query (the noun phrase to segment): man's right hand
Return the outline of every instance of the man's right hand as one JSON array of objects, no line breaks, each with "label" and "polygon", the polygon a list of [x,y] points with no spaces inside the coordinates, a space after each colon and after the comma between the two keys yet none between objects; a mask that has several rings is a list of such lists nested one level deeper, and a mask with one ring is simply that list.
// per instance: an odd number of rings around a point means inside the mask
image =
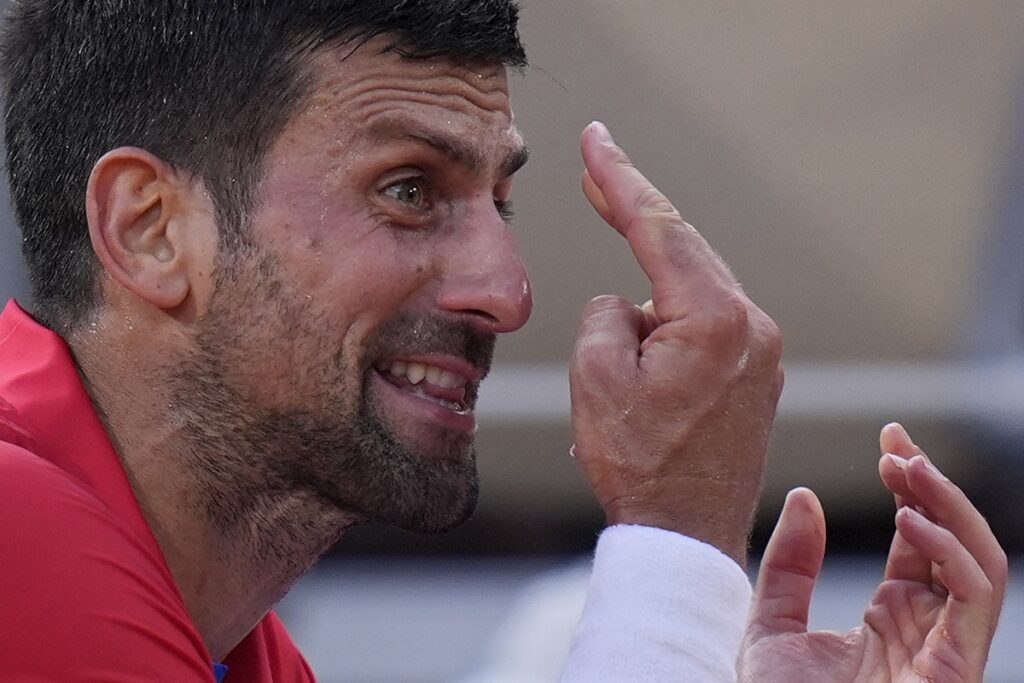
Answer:
[{"label": "man's right hand", "polygon": [[783,382],[780,333],[774,322],[749,300],[727,266],[694,228],[686,223],[668,199],[638,171],[600,123],[591,124],[584,132],[582,147],[587,170],[583,180],[584,191],[598,213],[626,239],[651,283],[653,299],[641,308],[619,297],[600,297],[591,301],[584,313],[571,364],[572,410],[575,452],[610,524],[638,524],[671,530],[710,543],[744,566],[754,509],[759,498],[769,436]]}]

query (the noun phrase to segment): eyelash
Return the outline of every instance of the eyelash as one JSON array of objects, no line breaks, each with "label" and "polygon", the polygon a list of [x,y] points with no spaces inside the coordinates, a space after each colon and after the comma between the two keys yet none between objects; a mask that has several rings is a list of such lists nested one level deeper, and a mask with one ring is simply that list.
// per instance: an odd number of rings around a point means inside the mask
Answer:
[{"label": "eyelash", "polygon": [[[420,176],[415,176],[394,181],[381,190],[381,194],[386,195],[386,191],[404,183],[414,183],[418,185],[423,195],[424,207],[417,207],[423,210],[428,210],[433,207],[430,198],[431,190],[430,185],[424,177]],[[511,223],[514,219],[515,213],[512,201],[494,198],[494,205],[499,215],[505,223]],[[391,200],[410,208],[417,208],[393,198],[387,197]]]},{"label": "eyelash", "polygon": [[515,213],[512,202],[509,200],[505,200],[494,198],[494,204],[501,218],[507,223],[514,221]]}]

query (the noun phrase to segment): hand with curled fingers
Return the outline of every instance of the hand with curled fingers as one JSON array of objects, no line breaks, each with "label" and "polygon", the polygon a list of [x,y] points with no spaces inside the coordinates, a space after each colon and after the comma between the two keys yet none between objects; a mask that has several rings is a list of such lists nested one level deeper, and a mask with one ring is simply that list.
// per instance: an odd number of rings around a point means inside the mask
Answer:
[{"label": "hand with curled fingers", "polygon": [[865,613],[863,625],[846,634],[808,631],[808,612],[812,590],[821,569],[825,546],[825,522],[820,504],[811,492],[800,488],[790,494],[762,562],[752,614],[740,662],[740,680],[746,683],[814,681],[820,683],[981,683],[1007,584],[1007,558],[983,517],[957,486],[941,474],[899,425],[893,424],[882,430],[880,473],[884,484],[897,498],[896,528],[883,579]]},{"label": "hand with curled fingers", "polygon": [[652,286],[652,300],[641,307],[618,297],[606,296],[591,300],[583,315],[570,368],[574,452],[611,524],[638,524],[675,531],[709,543],[744,565],[754,510],[761,489],[767,446],[782,385],[780,332],[774,322],[750,301],[724,262],[693,227],[684,222],[677,210],[633,165],[602,124],[594,123],[585,130],[581,144],[586,165],[583,181],[584,192],[602,218],[625,237]]}]

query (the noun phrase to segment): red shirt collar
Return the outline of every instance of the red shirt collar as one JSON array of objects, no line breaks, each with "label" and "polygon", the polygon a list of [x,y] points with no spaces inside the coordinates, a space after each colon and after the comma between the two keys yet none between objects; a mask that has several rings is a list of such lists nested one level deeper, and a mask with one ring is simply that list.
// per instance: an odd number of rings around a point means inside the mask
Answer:
[{"label": "red shirt collar", "polygon": [[[113,511],[123,522],[156,556],[179,600],[181,596],[158,544],[142,513],[127,476],[78,374],[76,364],[66,343],[55,333],[41,325],[12,300],[0,316],[0,440],[15,444],[52,463],[80,482]],[[284,627],[271,612],[232,652],[225,661],[240,680],[263,681],[279,680],[314,681],[312,673],[290,639]]]},{"label": "red shirt collar", "polygon": [[79,481],[112,510],[136,535],[150,540],[155,548],[159,547],[140,509],[124,469],[112,446],[78,374],[76,364],[67,345],[57,334],[38,323],[12,299],[0,316],[0,439],[20,446],[55,465]]}]

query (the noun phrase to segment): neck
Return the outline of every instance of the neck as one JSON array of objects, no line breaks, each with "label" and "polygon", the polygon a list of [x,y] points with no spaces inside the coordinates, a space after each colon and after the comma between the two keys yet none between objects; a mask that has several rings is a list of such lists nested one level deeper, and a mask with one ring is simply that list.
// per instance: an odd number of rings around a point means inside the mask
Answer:
[{"label": "neck", "polygon": [[125,344],[105,338],[102,343],[72,336],[68,341],[79,365],[80,373],[129,478],[142,511],[159,544],[192,619],[213,658],[221,662],[348,527],[363,520],[337,508],[311,492],[276,485],[250,466],[250,453],[233,451],[230,439],[212,433],[198,440],[188,416],[175,411],[159,372],[130,366],[131,376],[126,378],[124,358],[133,358]]}]

